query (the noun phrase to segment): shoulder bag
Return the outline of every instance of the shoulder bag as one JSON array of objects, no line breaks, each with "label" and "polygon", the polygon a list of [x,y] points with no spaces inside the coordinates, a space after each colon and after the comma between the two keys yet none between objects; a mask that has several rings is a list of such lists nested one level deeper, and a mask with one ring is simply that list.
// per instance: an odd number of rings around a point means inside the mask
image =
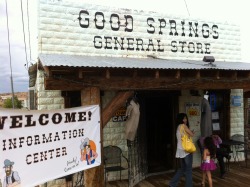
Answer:
[{"label": "shoulder bag", "polygon": [[182,146],[185,151],[189,153],[192,153],[196,151],[196,148],[191,137],[187,134],[183,126],[184,125],[181,125],[180,130],[181,136]]}]

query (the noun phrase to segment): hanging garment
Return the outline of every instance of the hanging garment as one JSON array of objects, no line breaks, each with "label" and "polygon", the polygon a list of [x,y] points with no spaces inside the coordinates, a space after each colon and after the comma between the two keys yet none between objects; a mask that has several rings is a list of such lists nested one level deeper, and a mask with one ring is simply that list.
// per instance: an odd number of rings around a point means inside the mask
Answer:
[{"label": "hanging garment", "polygon": [[134,141],[138,126],[139,122],[140,112],[139,108],[140,108],[139,104],[134,102],[132,99],[127,107],[126,114],[127,118],[125,124],[125,136],[127,140]]},{"label": "hanging garment", "polygon": [[201,136],[204,137],[212,135],[212,114],[210,105],[207,99],[203,98],[201,102],[201,119],[200,126],[201,132]]}]

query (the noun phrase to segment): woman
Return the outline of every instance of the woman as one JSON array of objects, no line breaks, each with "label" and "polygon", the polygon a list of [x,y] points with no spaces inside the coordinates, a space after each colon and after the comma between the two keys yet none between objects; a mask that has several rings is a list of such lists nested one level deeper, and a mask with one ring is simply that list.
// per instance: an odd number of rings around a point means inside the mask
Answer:
[{"label": "woman", "polygon": [[189,123],[187,115],[184,113],[179,113],[177,117],[177,129],[176,133],[177,141],[176,158],[180,158],[181,167],[178,169],[175,175],[171,180],[169,184],[170,187],[176,187],[178,184],[180,179],[184,174],[185,176],[185,187],[191,187],[193,186],[192,181],[192,167],[193,157],[192,153],[185,152],[182,146],[181,138],[180,127],[183,126],[187,134],[192,137],[194,136],[194,131],[191,131],[189,128]]}]

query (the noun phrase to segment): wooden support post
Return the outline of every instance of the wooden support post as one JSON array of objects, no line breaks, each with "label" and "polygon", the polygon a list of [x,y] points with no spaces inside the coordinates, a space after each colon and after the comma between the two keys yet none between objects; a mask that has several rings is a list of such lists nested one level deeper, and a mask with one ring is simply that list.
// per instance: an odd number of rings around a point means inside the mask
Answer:
[{"label": "wooden support post", "polygon": [[[102,120],[102,126],[104,127],[113,115],[120,107],[124,105],[124,103],[129,97],[133,95],[134,91],[126,91],[122,92],[118,92],[114,98],[112,100],[104,109],[101,114]],[[104,168],[103,164],[101,166],[89,169],[84,171],[84,183],[85,187],[99,187],[104,186]],[[81,104],[84,105],[100,104],[100,92],[99,88],[93,87],[89,87],[91,88],[86,88],[81,91]],[[103,139],[103,133],[102,128],[100,129],[101,133],[101,143]],[[102,149],[103,149],[103,145],[101,144]],[[102,162],[103,163],[103,159]]]},{"label": "wooden support post", "polygon": [[[101,166],[100,166],[86,170],[84,172],[84,186],[87,187],[99,187],[104,186],[104,167],[102,163]],[[95,104],[100,105],[100,92],[99,88],[93,87],[89,87],[91,88],[86,88],[81,91],[81,102],[82,106],[85,105],[93,105]],[[103,137],[102,136],[102,128],[100,128],[101,134],[101,143],[102,141]],[[101,150],[103,146],[102,143],[101,144]],[[103,161],[102,162],[103,164]]]}]

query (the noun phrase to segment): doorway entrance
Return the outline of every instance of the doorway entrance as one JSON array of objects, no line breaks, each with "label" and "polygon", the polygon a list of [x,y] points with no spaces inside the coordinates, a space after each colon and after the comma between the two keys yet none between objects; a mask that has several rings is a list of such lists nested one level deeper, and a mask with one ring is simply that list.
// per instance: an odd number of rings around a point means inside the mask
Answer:
[{"label": "doorway entrance", "polygon": [[154,173],[163,172],[174,168],[174,156],[176,148],[175,143],[175,118],[177,110],[178,104],[178,100],[179,92],[175,91],[151,91],[145,92],[139,94],[140,99],[143,104],[141,107],[141,112],[143,119],[143,125],[146,130],[146,138],[145,138],[147,150],[146,157],[147,157],[148,173]]}]

